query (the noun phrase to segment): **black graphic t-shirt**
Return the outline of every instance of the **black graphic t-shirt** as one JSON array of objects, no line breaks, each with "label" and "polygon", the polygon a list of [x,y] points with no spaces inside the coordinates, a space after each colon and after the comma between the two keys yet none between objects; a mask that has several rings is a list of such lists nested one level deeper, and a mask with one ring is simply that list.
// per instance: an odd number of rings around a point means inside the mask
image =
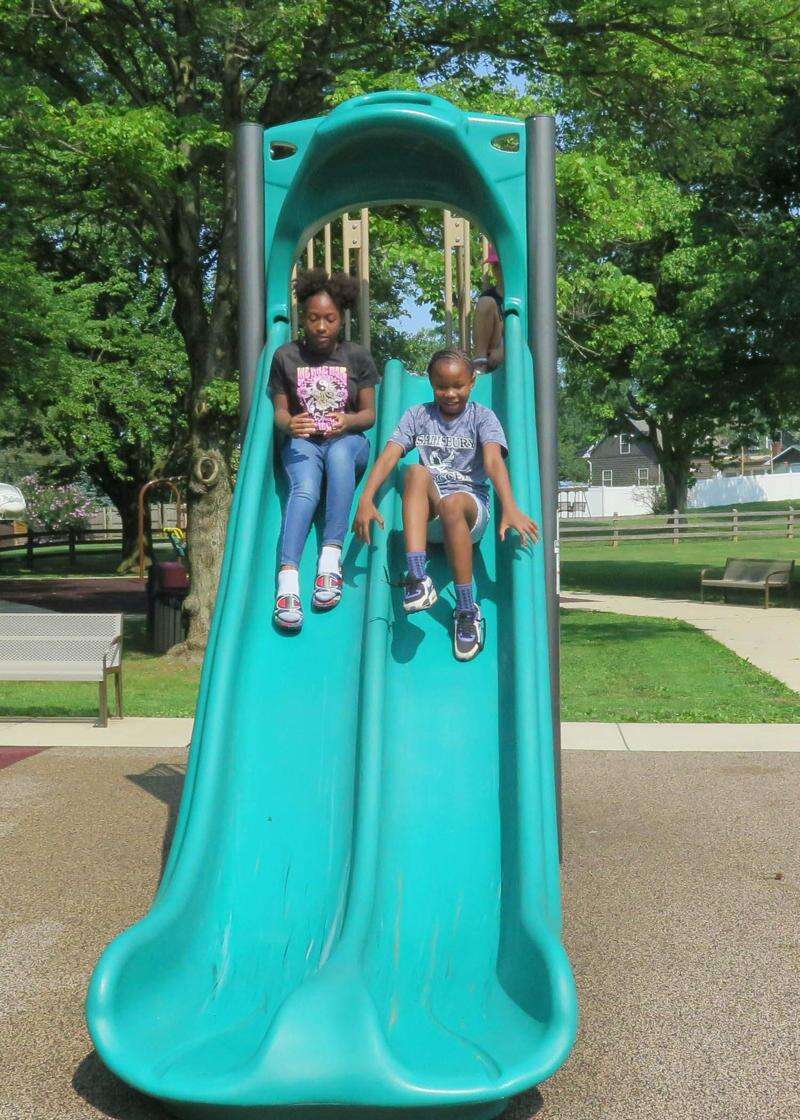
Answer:
[{"label": "black graphic t-shirt", "polygon": [[270,397],[282,392],[287,396],[290,416],[305,412],[312,416],[319,431],[324,433],[332,424],[332,415],[358,411],[358,394],[360,389],[376,385],[379,377],[373,358],[366,348],[352,342],[339,342],[330,355],[322,357],[312,352],[301,341],[293,341],[278,348],[273,357],[268,386]]}]

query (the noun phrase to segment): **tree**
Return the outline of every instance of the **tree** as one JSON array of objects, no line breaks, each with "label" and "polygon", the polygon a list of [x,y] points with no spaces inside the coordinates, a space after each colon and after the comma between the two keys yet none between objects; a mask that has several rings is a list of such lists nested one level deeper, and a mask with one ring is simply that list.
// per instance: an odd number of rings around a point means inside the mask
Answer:
[{"label": "tree", "polygon": [[[776,0],[697,3],[679,0],[665,8],[648,0],[635,0],[622,12],[609,0],[592,4],[470,0],[456,7],[432,0],[395,4],[356,0],[347,6],[298,0],[254,7],[238,0],[65,0],[47,7],[6,7],[1,18],[10,53],[4,65],[4,111],[0,131],[4,149],[9,203],[28,226],[42,225],[56,249],[69,228],[89,217],[108,231],[123,230],[138,244],[142,257],[164,271],[172,298],[172,313],[186,350],[189,378],[186,401],[189,461],[190,651],[204,648],[215,593],[231,487],[228,428],[209,398],[220,399],[218,384],[235,376],[234,184],[230,139],[235,123],[248,118],[269,125],[322,112],[353,85],[384,88],[421,81],[490,98],[494,75],[508,69],[529,74],[542,109],[563,98],[574,129],[590,134],[604,121],[609,134],[652,142],[678,164],[685,136],[708,163],[731,153],[747,116],[765,97],[761,72],[748,59],[782,34],[787,21]],[[710,141],[705,126],[712,117],[717,125]]]},{"label": "tree", "polygon": [[[124,571],[134,563],[138,552],[138,495],[141,486],[155,475],[181,471],[185,430],[184,397],[187,385],[185,352],[169,315],[169,293],[148,270],[104,266],[103,247],[97,244],[94,271],[98,279],[41,272],[19,252],[0,256],[0,377],[5,415],[16,417],[15,444],[26,443],[51,457],[49,474],[65,482],[82,474],[113,502],[122,519]],[[149,537],[149,508],[145,526]],[[65,270],[64,253],[58,263]]]}]

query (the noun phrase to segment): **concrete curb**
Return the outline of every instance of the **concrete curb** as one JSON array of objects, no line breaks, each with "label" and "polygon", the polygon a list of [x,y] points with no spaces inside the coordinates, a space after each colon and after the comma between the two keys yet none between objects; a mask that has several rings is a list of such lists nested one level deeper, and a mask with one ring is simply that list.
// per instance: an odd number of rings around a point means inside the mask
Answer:
[{"label": "concrete curb", "polygon": [[[579,722],[562,724],[563,749],[583,751],[662,752],[800,752],[800,724],[703,724],[681,723],[668,724]],[[73,747],[78,748],[142,748],[155,750],[182,749],[187,747],[191,739],[193,720],[188,718],[162,718],[128,717],[120,721],[110,720],[107,728],[100,728],[88,722],[49,722],[31,719],[0,723],[0,747],[27,748]]]}]

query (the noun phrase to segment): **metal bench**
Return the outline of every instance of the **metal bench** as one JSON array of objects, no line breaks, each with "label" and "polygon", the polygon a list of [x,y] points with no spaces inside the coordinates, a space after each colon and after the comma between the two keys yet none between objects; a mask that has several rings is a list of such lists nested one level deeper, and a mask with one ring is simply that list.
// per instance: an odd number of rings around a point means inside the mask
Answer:
[{"label": "metal bench", "polygon": [[117,718],[122,718],[122,614],[71,614],[48,612],[0,613],[0,680],[33,681],[97,681],[99,686],[99,725],[105,727],[108,721],[108,679],[113,676],[115,687]]},{"label": "metal bench", "polygon": [[731,589],[764,591],[764,609],[769,607],[770,590],[778,589],[789,590],[791,583],[794,565],[794,560],[778,560],[727,558],[723,576],[716,578],[708,578],[706,573],[716,570],[711,568],[704,568],[700,574],[701,602],[704,602],[704,592],[706,587],[712,587],[722,590],[724,601],[727,602],[727,591]]}]

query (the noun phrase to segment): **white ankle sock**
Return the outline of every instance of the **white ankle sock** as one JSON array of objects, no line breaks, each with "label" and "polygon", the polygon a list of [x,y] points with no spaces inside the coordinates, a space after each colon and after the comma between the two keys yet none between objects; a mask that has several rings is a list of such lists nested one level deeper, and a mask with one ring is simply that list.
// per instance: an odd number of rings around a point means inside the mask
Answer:
[{"label": "white ankle sock", "polygon": [[278,596],[293,594],[299,596],[299,573],[297,569],[283,569],[278,572],[278,581],[277,592]]},{"label": "white ankle sock", "polygon": [[334,545],[324,545],[320,554],[318,566],[318,574],[323,575],[340,573],[341,564],[341,549]]}]

